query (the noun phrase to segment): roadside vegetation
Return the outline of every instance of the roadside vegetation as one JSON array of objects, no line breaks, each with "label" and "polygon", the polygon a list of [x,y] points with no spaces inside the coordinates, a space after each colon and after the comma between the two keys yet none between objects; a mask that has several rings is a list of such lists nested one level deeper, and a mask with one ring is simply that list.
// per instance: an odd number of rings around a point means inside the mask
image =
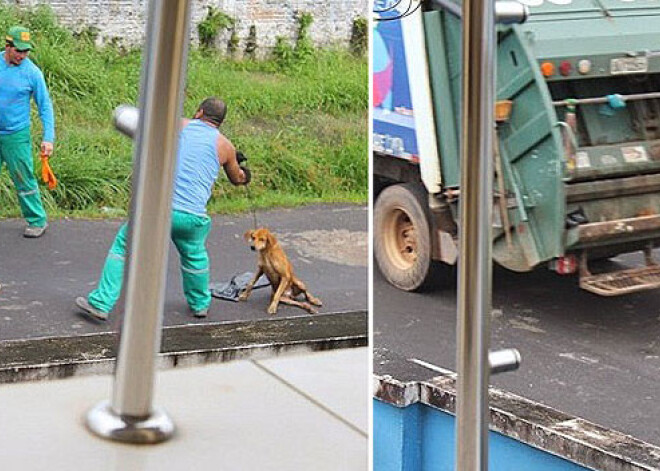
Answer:
[{"label": "roadside vegetation", "polygon": [[[368,161],[367,142],[368,72],[367,59],[344,50],[317,50],[305,40],[303,50],[296,44],[288,47],[282,39],[271,60],[231,59],[207,46],[190,50],[184,109],[185,116],[191,116],[200,100],[212,94],[227,101],[229,112],[223,131],[247,157],[253,176],[250,192],[253,204],[260,208],[319,202],[367,202]],[[126,214],[129,202],[132,165],[132,142],[114,130],[111,121],[114,108],[121,103],[137,104],[142,52],[138,49],[128,50],[118,45],[94,46],[95,32],[91,30],[75,35],[58,25],[49,9],[42,7],[25,12],[10,6],[0,6],[0,27],[4,32],[12,24],[19,23],[31,28],[36,48],[29,56],[44,72],[55,108],[56,130],[55,154],[50,162],[60,183],[53,192],[41,187],[47,209],[51,215],[82,216],[120,216]],[[209,210],[220,213],[241,211],[250,207],[244,188],[232,186],[222,177],[215,188]],[[0,174],[0,216],[19,216],[12,183],[5,168]],[[38,146],[41,136],[41,124],[33,108],[33,134],[36,172],[39,176]]]}]

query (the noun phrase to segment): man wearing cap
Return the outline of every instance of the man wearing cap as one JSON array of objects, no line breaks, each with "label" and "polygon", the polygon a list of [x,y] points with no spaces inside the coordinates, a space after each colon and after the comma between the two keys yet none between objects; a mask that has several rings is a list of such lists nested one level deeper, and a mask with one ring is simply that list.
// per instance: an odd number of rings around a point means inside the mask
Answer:
[{"label": "man wearing cap", "polygon": [[27,56],[33,47],[29,30],[20,26],[14,26],[7,31],[5,51],[0,62],[0,170],[5,163],[17,191],[20,207],[27,224],[23,236],[30,238],[41,237],[47,228],[47,217],[42,204],[37,181],[35,177],[31,147],[30,120],[30,98],[34,97],[43,127],[43,138],[40,151],[47,156],[52,155],[54,138],[54,120],[52,104],[42,72]]}]

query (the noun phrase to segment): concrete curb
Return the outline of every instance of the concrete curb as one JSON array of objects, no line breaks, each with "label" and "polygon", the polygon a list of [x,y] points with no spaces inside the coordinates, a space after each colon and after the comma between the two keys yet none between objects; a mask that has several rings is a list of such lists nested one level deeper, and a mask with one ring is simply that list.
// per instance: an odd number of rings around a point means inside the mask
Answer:
[{"label": "concrete curb", "polygon": [[[309,316],[264,320],[198,324],[167,327],[163,329],[162,345],[158,363],[160,369],[245,359],[262,359],[287,354],[298,354],[342,348],[361,347],[368,345],[368,316],[365,310]],[[0,342],[0,384],[64,378],[86,374],[106,374],[113,373],[119,336],[116,332],[87,335],[16,340]]]}]

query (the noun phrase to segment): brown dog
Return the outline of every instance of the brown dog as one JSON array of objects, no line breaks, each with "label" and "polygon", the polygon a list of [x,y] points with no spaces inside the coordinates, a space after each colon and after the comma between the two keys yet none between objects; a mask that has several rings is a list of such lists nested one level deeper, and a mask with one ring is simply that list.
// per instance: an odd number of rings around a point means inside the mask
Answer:
[{"label": "brown dog", "polygon": [[[313,314],[318,311],[311,305],[321,306],[322,302],[308,292],[304,283],[294,275],[292,266],[283,250],[272,233],[268,229],[261,228],[248,231],[243,236],[250,244],[252,250],[258,251],[258,265],[257,272],[246,288],[239,296],[239,301],[246,301],[251,293],[253,286],[262,274],[266,275],[270,282],[273,292],[268,309],[268,314],[276,314],[279,302],[300,307]],[[307,302],[302,302],[295,299],[299,294],[303,294]]]}]

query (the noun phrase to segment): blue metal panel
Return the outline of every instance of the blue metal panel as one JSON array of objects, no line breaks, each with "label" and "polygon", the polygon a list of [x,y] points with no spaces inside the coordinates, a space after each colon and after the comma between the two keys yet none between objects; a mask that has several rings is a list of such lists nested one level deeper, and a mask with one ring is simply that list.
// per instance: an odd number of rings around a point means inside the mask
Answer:
[{"label": "blue metal panel", "polygon": [[[373,416],[374,424],[374,471],[454,471],[455,445],[454,416],[430,407],[417,403],[404,408],[399,408],[375,399]],[[583,467],[495,432],[489,433],[489,471],[529,470],[540,471],[588,471]]]},{"label": "blue metal panel", "polygon": [[[426,406],[419,405],[424,408],[424,425],[422,434],[423,446],[423,461],[425,470],[450,471],[454,471],[455,467],[455,455],[456,451],[455,438],[455,417],[447,413],[441,412]],[[522,469],[531,469],[533,468],[519,468]]]},{"label": "blue metal panel", "polygon": [[422,469],[421,457],[420,420],[422,408],[418,403],[404,408],[399,408],[374,399],[373,404],[373,443],[374,451],[373,455],[374,471],[418,471]]},{"label": "blue metal panel", "polygon": [[489,463],[490,469],[494,471],[517,470],[522,470],[526,469],[538,471],[584,471],[588,469],[581,466],[508,437],[502,435],[496,432],[490,432],[489,437]]}]

